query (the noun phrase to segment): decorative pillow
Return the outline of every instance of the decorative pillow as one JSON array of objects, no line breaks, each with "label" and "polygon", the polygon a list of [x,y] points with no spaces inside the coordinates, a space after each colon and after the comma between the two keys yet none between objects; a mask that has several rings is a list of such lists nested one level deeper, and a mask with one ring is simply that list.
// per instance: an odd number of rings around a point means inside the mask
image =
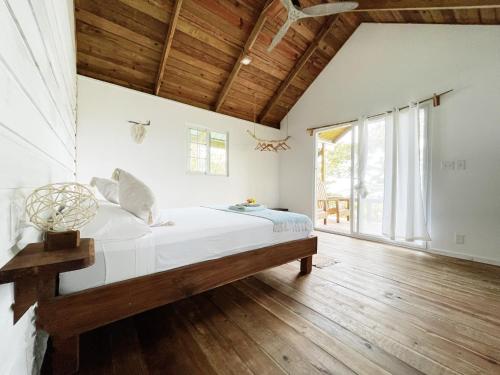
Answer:
[{"label": "decorative pillow", "polygon": [[80,229],[82,238],[92,238],[103,241],[114,240],[127,240],[136,239],[152,232],[150,227],[141,220],[123,209],[118,205],[105,201],[99,201],[99,206],[98,211],[93,220]]},{"label": "decorative pillow", "polygon": [[95,186],[101,195],[107,200],[112,203],[119,204],[118,183],[112,180],[103,178],[93,177],[90,183],[91,186]]},{"label": "decorative pillow", "polygon": [[153,225],[158,223],[160,215],[155,203],[155,197],[152,191],[148,186],[131,174],[121,169],[116,168],[111,177],[118,182],[119,201],[122,208],[126,210],[145,221],[148,225]]}]

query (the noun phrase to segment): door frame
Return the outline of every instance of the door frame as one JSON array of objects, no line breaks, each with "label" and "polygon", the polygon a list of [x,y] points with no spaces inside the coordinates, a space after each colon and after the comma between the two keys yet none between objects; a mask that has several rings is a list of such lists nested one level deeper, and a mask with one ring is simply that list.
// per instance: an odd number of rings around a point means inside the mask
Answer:
[{"label": "door frame", "polygon": [[[429,242],[425,241],[423,245],[415,245],[398,241],[393,241],[382,236],[377,236],[362,234],[354,231],[354,218],[358,221],[359,213],[358,211],[354,217],[354,181],[353,177],[354,165],[354,129],[355,123],[336,125],[328,127],[313,130],[312,136],[314,137],[313,144],[313,180],[312,184],[313,194],[312,208],[313,216],[313,229],[316,231],[345,236],[357,239],[364,240],[401,247],[420,251],[429,249]],[[316,226],[317,194],[316,189],[318,161],[317,155],[318,143],[318,133],[332,129],[346,126],[350,126],[352,140],[351,145],[351,188],[349,204],[350,214],[350,232],[348,233],[338,231],[319,228]],[[428,131],[427,138],[428,146],[429,144],[430,122],[428,113],[427,111]],[[359,201],[356,205],[357,211],[359,208]],[[427,206],[429,203],[429,197],[427,197]],[[430,171],[426,172],[430,175]]]},{"label": "door frame", "polygon": [[[351,182],[349,206],[350,228],[350,233],[340,232],[332,230],[332,231],[316,228],[316,219],[317,201],[316,196],[317,194],[316,187],[318,172],[318,159],[317,155],[318,145],[318,133],[332,129],[336,128],[347,127],[347,126],[351,127],[351,133],[353,128],[353,123],[349,124],[331,125],[333,126],[313,130],[312,136],[314,137],[313,144],[314,144],[313,151],[314,155],[313,162],[313,181],[312,185],[313,193],[312,209],[313,215],[313,226],[314,230],[324,232],[336,234],[345,235],[353,237],[353,182],[352,175],[354,159],[353,158],[354,149],[355,148],[351,147]],[[351,135],[352,138],[352,132]]]}]

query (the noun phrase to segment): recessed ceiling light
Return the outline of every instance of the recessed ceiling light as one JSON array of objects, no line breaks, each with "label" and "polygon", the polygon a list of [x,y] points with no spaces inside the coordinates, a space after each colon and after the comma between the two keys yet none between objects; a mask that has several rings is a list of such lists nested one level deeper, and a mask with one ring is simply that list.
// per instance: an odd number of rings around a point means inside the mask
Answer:
[{"label": "recessed ceiling light", "polygon": [[248,55],[246,55],[242,58],[241,63],[241,64],[245,65],[249,65],[252,61],[252,57]]}]

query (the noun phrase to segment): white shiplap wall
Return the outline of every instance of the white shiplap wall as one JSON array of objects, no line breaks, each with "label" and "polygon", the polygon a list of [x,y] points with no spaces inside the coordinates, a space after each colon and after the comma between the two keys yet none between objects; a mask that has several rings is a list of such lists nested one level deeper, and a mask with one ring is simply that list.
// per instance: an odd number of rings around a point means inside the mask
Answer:
[{"label": "white shiplap wall", "polygon": [[[73,0],[0,0],[0,266],[4,265],[15,253],[17,240],[21,232],[24,197],[35,187],[52,182],[73,180],[75,169],[76,95],[76,75]],[[13,300],[13,285],[0,285],[0,374],[26,374],[34,372],[34,343],[33,308],[14,327],[10,306]]]}]

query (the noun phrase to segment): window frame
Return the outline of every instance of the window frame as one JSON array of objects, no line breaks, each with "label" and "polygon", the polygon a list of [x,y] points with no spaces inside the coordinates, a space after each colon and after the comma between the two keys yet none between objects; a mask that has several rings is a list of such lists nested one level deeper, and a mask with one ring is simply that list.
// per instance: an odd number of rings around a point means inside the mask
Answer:
[{"label": "window frame", "polygon": [[[201,175],[221,177],[229,177],[229,132],[225,131],[214,130],[209,128],[193,124],[188,124],[186,128],[187,139],[186,152],[186,160],[187,174],[194,175]],[[206,145],[207,149],[207,156],[205,160],[205,172],[195,171],[191,170],[191,130],[206,132],[206,137],[207,141]],[[211,159],[210,145],[212,137],[212,133],[224,134],[226,138],[225,143],[225,156],[226,154],[225,173],[223,174],[211,173],[210,169]]]}]

